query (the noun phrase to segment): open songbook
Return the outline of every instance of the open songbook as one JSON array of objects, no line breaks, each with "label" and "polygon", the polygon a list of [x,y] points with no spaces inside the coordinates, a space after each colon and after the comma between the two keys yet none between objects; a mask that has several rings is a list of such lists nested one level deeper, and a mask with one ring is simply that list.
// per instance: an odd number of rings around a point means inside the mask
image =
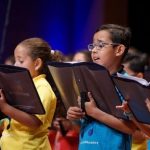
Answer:
[{"label": "open songbook", "polygon": [[66,109],[70,106],[78,105],[77,100],[78,95],[81,95],[81,106],[82,104],[82,100],[87,100],[86,96],[87,92],[91,92],[93,96],[98,107],[102,110],[110,114],[123,119],[127,119],[121,110],[116,109],[116,106],[122,103],[118,95],[118,92],[115,91],[117,87],[124,98],[129,98],[129,106],[134,115],[137,119],[137,120],[141,122],[150,124],[150,113],[147,108],[145,102],[146,98],[150,98],[150,88],[149,83],[145,80],[137,78],[130,76],[122,76],[118,74],[119,77],[115,76],[110,76],[110,75],[106,68],[100,65],[93,63],[85,62],[75,63],[71,63],[51,62],[53,63],[48,63],[48,67],[56,85],[60,93],[61,97]]},{"label": "open songbook", "polygon": [[8,65],[0,65],[0,87],[3,91],[8,103],[12,106],[17,108],[28,113],[33,114],[44,114],[45,112],[44,108],[42,104],[36,89],[32,79],[28,70],[24,68]]},{"label": "open songbook", "polygon": [[81,95],[81,103],[82,105],[82,100],[86,100],[89,98],[86,98],[87,92],[91,92],[93,96],[98,107],[102,110],[117,117],[121,118],[126,119],[126,116],[124,116],[122,111],[116,109],[116,105],[121,105],[121,102],[117,92],[116,91],[114,84],[109,74],[109,73],[104,67],[94,63],[83,62],[77,63],[71,63],[65,62],[67,63],[55,62],[48,62],[48,67],[56,85],[59,92],[61,96],[61,98],[67,110],[70,106],[76,106],[78,105],[77,100],[78,96]]}]

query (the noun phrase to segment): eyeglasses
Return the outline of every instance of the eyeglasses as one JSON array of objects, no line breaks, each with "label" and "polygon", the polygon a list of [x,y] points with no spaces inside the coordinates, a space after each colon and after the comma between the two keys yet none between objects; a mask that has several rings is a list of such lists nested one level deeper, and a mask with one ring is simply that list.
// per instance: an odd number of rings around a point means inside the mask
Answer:
[{"label": "eyeglasses", "polygon": [[88,50],[91,51],[96,47],[97,50],[100,50],[107,45],[108,46],[118,46],[120,44],[118,43],[108,43],[104,42],[100,42],[96,44],[95,43],[91,44],[88,45]]}]

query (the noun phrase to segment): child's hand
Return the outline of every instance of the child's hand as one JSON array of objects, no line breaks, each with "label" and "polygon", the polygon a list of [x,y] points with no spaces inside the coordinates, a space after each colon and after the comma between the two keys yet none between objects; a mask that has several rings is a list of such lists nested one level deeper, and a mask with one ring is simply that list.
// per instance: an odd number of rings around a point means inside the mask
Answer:
[{"label": "child's hand", "polygon": [[0,91],[0,109],[1,111],[3,107],[4,109],[4,105],[7,104],[6,101],[6,99],[2,90],[1,88]]},{"label": "child's hand", "polygon": [[71,121],[65,118],[61,117],[58,117],[60,118],[56,118],[53,122],[53,126],[56,127],[54,128],[58,130],[56,131],[60,131],[60,132],[64,137],[68,131],[71,130],[72,126],[72,125]]},{"label": "child's hand", "polygon": [[118,109],[120,109],[125,112],[130,112],[130,110],[128,106],[128,102],[127,101],[123,101],[122,105],[118,106],[115,107]]},{"label": "child's hand", "polygon": [[120,106],[116,106],[117,109],[120,109],[125,113],[123,114],[129,118],[129,120],[133,120],[134,117],[129,107],[128,106],[128,102],[127,101],[123,101],[122,105]]},{"label": "child's hand", "polygon": [[77,107],[69,107],[68,111],[67,112],[67,119],[71,120],[75,120],[80,119],[85,116],[85,112],[83,112],[81,108]]},{"label": "child's hand", "polygon": [[53,125],[55,129],[60,130],[60,126],[59,121],[62,121],[62,118],[57,118],[53,121]]},{"label": "child's hand", "polygon": [[98,109],[94,100],[90,92],[88,92],[88,97],[90,101],[89,102],[85,102],[85,106],[86,112],[89,116],[93,116],[91,115],[93,114],[95,109]]}]

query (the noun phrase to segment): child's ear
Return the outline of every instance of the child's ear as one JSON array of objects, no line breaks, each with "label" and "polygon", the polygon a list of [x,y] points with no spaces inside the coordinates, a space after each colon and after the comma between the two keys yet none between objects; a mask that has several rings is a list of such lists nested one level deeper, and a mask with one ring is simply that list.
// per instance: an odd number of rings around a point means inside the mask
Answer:
[{"label": "child's ear", "polygon": [[35,70],[37,71],[41,68],[42,64],[42,62],[41,58],[37,58],[35,61]]},{"label": "child's ear", "polygon": [[120,56],[124,54],[125,50],[126,49],[124,45],[121,44],[117,46],[116,51],[116,56]]}]

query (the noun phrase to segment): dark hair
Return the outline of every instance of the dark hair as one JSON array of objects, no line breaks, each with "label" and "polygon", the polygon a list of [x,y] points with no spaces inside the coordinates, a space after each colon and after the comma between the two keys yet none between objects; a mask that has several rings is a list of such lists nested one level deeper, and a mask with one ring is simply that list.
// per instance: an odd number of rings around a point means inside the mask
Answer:
[{"label": "dark hair", "polygon": [[65,57],[63,53],[59,50],[51,50],[51,53],[52,57],[51,55],[52,61],[54,61],[60,62],[64,61]]},{"label": "dark hair", "polygon": [[[29,52],[29,54],[33,60],[38,59],[36,58],[41,58],[41,59],[43,63],[42,69],[43,68],[44,68],[46,64],[47,61],[59,61],[61,59],[60,54],[62,52],[58,51],[53,52],[53,50],[51,50],[51,46],[44,40],[42,38],[38,38],[34,37],[36,38],[30,38],[23,41],[18,44],[18,46],[22,46],[26,47]],[[41,73],[43,73],[42,71]]]},{"label": "dark hair", "polygon": [[130,46],[131,34],[131,32],[129,28],[128,27],[124,27],[116,24],[105,24],[103,25],[95,31],[98,32],[102,30],[106,30],[110,33],[112,42],[115,43],[122,44],[126,47],[125,51],[124,56],[126,55]]},{"label": "dark hair", "polygon": [[51,47],[46,41],[41,38],[33,37],[35,38],[29,38],[24,40],[17,45],[18,46],[22,46],[26,48],[29,52],[29,57],[30,55],[33,60],[34,60],[38,58],[41,58],[42,62],[42,67],[40,68],[39,72],[43,74],[46,74],[46,77],[48,81],[49,81],[51,85],[52,84],[51,81],[51,74],[49,72],[47,65],[47,61],[54,61],[53,56],[51,52]]},{"label": "dark hair", "polygon": [[41,59],[43,62],[44,63],[47,61],[51,60],[51,47],[47,42],[40,38],[30,38],[28,39],[27,39],[23,41],[18,44],[19,46],[23,46],[27,48],[29,50],[29,54],[33,60],[38,59],[36,58],[41,58]]},{"label": "dark hair", "polygon": [[135,53],[137,54],[133,53],[128,53],[124,59],[123,63],[126,64],[126,63],[129,64],[129,68],[133,71],[137,73],[141,72],[144,73],[146,65],[147,65],[147,55],[144,53]]}]

